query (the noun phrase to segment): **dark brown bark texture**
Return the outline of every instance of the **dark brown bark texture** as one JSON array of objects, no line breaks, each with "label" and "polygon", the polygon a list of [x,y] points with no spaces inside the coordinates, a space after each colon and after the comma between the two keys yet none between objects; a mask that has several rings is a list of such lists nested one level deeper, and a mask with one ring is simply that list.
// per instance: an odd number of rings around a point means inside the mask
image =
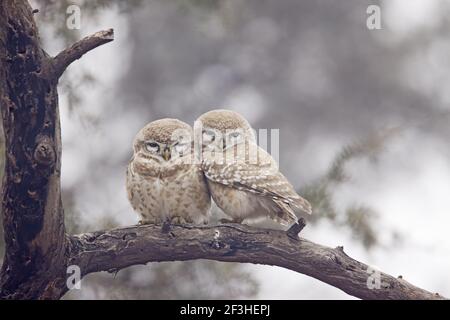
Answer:
[{"label": "dark brown bark texture", "polygon": [[53,58],[48,55],[41,47],[31,7],[26,0],[0,0],[0,102],[5,139],[5,170],[2,188],[2,209],[5,243],[5,257],[0,273],[0,299],[59,299],[68,289],[66,285],[68,265],[78,265],[83,275],[100,271],[116,271],[131,265],[160,261],[207,259],[229,262],[253,263],[279,266],[305,274],[336,287],[356,297],[367,299],[442,299],[443,297],[416,287],[403,280],[380,272],[381,279],[379,288],[370,289],[368,285],[368,266],[347,256],[341,248],[331,249],[303,239],[296,240],[281,231],[260,229],[232,224],[205,227],[195,226],[171,226],[169,230],[162,230],[160,226],[137,226],[72,236],[66,235],[60,191],[61,146],[57,86],[59,78],[70,64],[87,52],[98,46],[113,40],[113,30],[102,31],[83,39]]},{"label": "dark brown bark texture", "polygon": [[[256,228],[237,224],[224,224],[215,226],[171,226],[170,231],[163,231],[162,227],[153,225],[135,226],[74,236],[70,237],[70,264],[78,265],[84,274],[101,271],[115,272],[128,266],[150,262],[171,261],[182,261],[196,259],[205,259],[221,261],[260,264],[283,267],[315,278],[336,287],[353,296],[364,299],[443,299],[443,297],[416,287],[401,278],[396,278],[381,272],[375,275],[371,267],[353,259],[344,253],[343,247],[330,248],[302,239],[294,240],[283,231]],[[371,282],[371,276],[379,276],[379,286]]]},{"label": "dark brown bark texture", "polygon": [[1,62],[0,99],[5,139],[5,170],[2,191],[2,209],[6,252],[0,279],[0,297],[23,298],[52,295],[52,286],[48,279],[48,274],[62,275],[58,265],[64,263],[65,238],[63,218],[60,195],[60,163],[61,149],[58,108],[57,79],[46,77],[50,59],[40,47],[38,36],[31,9],[26,1],[1,1],[0,6],[0,56]]}]

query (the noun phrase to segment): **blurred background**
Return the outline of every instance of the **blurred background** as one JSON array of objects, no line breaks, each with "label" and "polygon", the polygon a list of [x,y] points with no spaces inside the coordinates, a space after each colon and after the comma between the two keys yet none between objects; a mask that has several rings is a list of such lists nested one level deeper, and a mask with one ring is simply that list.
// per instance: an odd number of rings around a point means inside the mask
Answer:
[{"label": "blurred background", "polygon": [[[156,0],[149,1],[87,0],[73,1],[32,0],[32,7],[41,10],[35,15],[45,50],[52,56],[78,39],[101,29],[115,28],[115,41],[91,52],[70,66],[60,83],[60,106],[63,144],[62,183],[66,225],[69,232],[78,233],[138,223],[138,218],[128,203],[125,190],[125,169],[132,152],[132,138],[142,126],[155,119],[173,117],[192,123],[202,113],[219,107],[232,109],[244,115],[256,129],[280,129],[279,167],[302,195],[313,203],[314,213],[302,234],[309,240],[332,247],[343,245],[347,254],[395,276],[402,275],[404,279],[427,290],[450,297],[450,240],[446,238],[450,222],[450,32],[450,2],[443,0],[345,0],[341,1],[259,0]],[[158,263],[128,268],[115,274],[103,273],[92,274],[83,279],[81,289],[67,293],[64,299],[231,299],[240,298],[273,299],[353,299],[340,290],[303,275],[277,267],[202,261]],[[77,4],[81,11],[81,29],[72,31],[66,27],[67,6]],[[369,30],[366,25],[368,5],[378,5],[381,9],[381,30]],[[0,228],[0,253],[3,257],[3,236]],[[268,221],[261,226],[276,227]]]}]

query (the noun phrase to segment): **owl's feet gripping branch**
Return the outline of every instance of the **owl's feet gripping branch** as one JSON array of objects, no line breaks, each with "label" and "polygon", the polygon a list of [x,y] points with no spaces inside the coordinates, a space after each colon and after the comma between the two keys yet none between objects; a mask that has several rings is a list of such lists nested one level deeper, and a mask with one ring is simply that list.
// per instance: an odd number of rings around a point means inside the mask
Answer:
[{"label": "owl's feet gripping branch", "polygon": [[[0,299],[60,299],[69,288],[67,282],[69,268],[76,265],[82,276],[94,272],[106,270],[118,270],[132,265],[158,261],[180,261],[196,259],[208,259],[220,261],[262,264],[280,266],[318,279],[357,297],[367,299],[443,299],[440,295],[418,288],[401,279],[378,272],[380,286],[368,285],[370,267],[347,256],[341,247],[334,249],[322,246],[301,238],[293,239],[282,231],[255,228],[240,224],[225,224],[214,226],[204,226],[188,224],[172,225],[168,233],[161,232],[161,225],[142,225],[77,235],[68,235],[65,230],[60,188],[61,164],[61,144],[57,86],[59,78],[71,63],[96,47],[113,40],[113,30],[102,31],[81,40],[55,57],[50,57],[41,47],[31,6],[24,0],[2,0],[0,6],[0,100],[5,140],[5,168],[2,193],[2,211],[5,242],[5,255],[0,274]],[[294,234],[301,230],[301,223],[288,233]]]}]

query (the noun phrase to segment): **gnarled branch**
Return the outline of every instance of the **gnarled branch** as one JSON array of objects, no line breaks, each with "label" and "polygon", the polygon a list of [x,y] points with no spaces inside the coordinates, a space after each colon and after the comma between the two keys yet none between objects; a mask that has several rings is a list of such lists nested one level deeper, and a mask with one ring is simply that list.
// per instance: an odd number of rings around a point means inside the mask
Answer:
[{"label": "gnarled branch", "polygon": [[59,78],[70,64],[76,60],[81,58],[85,53],[94,49],[99,46],[114,40],[114,33],[113,29],[107,29],[109,30],[100,31],[92,35],[86,37],[77,42],[70,47],[65,49],[52,59],[52,63],[54,72],[54,78]]},{"label": "gnarled branch", "polygon": [[165,261],[182,261],[196,259],[205,259],[221,261],[260,264],[283,267],[315,278],[340,289],[353,296],[364,299],[444,299],[440,295],[429,292],[414,286],[400,278],[396,278],[384,273],[373,270],[370,266],[355,260],[345,254],[342,247],[330,248],[302,239],[294,240],[283,231],[262,229],[236,224],[225,224],[214,226],[172,226],[169,232],[163,232],[161,226],[153,225],[135,226],[105,231],[77,235],[70,237],[70,254],[69,263],[80,266],[82,274],[103,271],[116,271],[131,265]]}]

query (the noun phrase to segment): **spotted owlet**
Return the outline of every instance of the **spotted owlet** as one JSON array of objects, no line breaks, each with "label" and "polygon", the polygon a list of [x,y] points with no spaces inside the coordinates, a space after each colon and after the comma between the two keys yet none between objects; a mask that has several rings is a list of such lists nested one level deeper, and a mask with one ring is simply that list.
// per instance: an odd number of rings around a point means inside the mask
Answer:
[{"label": "spotted owlet", "polygon": [[193,134],[192,127],[181,121],[174,119],[162,119],[149,123],[136,134],[133,145],[134,153],[127,169],[127,190],[129,200],[132,206],[141,216],[141,223],[207,223],[209,216],[211,200],[205,179],[198,163],[193,160]]},{"label": "spotted owlet", "polygon": [[202,169],[206,177],[212,197],[219,208],[235,222],[239,223],[248,218],[268,217],[284,225],[288,225],[297,221],[295,211],[300,210],[311,215],[311,205],[296,193],[293,187],[278,169],[276,162],[270,155],[257,145],[254,133],[247,120],[237,113],[229,110],[214,110],[204,114],[197,119],[194,126],[195,135],[201,142],[201,156]]}]

